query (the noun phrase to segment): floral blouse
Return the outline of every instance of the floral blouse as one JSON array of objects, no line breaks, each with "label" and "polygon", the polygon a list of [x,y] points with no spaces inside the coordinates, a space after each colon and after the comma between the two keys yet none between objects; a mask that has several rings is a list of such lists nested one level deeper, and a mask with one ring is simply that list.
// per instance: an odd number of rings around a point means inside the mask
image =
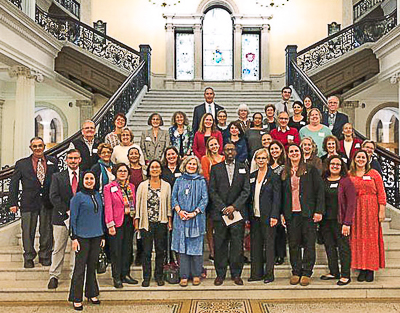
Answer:
[{"label": "floral blouse", "polygon": [[154,223],[159,222],[160,199],[161,193],[161,189],[152,189],[149,185],[147,203],[148,218],[149,222],[153,222]]}]

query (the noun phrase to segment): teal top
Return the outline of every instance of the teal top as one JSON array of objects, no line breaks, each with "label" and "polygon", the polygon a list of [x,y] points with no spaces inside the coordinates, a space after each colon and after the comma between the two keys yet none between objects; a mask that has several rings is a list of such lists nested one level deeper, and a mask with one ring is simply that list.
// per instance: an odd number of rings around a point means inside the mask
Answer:
[{"label": "teal top", "polygon": [[317,156],[320,157],[326,153],[326,152],[323,151],[323,142],[325,137],[332,134],[331,130],[326,126],[322,125],[323,127],[318,131],[310,131],[307,126],[301,128],[299,132],[300,138],[301,140],[306,137],[311,137],[315,142],[318,148]]}]

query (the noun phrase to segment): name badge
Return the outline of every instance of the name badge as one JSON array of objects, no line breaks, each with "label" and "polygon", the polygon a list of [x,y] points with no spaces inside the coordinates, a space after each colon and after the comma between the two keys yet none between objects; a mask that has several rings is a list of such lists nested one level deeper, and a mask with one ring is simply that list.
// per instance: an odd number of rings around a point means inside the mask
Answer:
[{"label": "name badge", "polygon": [[331,189],[336,188],[338,188],[338,183],[331,183],[330,186]]},{"label": "name badge", "polygon": [[305,125],[307,124],[303,121],[300,121],[300,125]]},{"label": "name badge", "polygon": [[239,174],[246,174],[246,169],[242,168],[239,169]]},{"label": "name badge", "polygon": [[369,176],[363,176],[363,180],[368,181],[372,180],[371,179],[371,177]]},{"label": "name badge", "polygon": [[347,164],[348,161],[347,158],[342,158],[343,162]]},{"label": "name badge", "polygon": [[93,154],[94,153],[97,153],[98,151],[98,149],[92,149]]},{"label": "name badge", "polygon": [[116,186],[112,186],[114,187],[111,187],[110,191],[113,193],[117,192],[118,191],[118,187]]},{"label": "name badge", "polygon": [[255,182],[255,178],[251,178],[250,181],[250,183],[254,183]]},{"label": "name badge", "polygon": [[50,161],[47,161],[47,165],[54,165],[54,163]]},{"label": "name badge", "polygon": [[359,149],[361,147],[360,143],[356,143],[355,146],[355,148]]},{"label": "name badge", "polygon": [[321,132],[320,133],[319,131],[318,136],[323,137],[325,137],[325,133]]},{"label": "name badge", "polygon": [[260,131],[260,135],[266,134],[266,132],[262,131]]},{"label": "name badge", "polygon": [[289,140],[294,140],[294,136],[292,135],[288,135],[287,138]]},{"label": "name badge", "polygon": [[145,140],[146,141],[150,141],[151,142],[152,141],[150,137],[146,137]]},{"label": "name badge", "polygon": [[189,189],[188,187],[186,190],[185,188],[185,195],[188,195],[190,190]]},{"label": "name badge", "polygon": [[176,173],[173,175],[177,178],[182,176],[182,174],[180,173]]}]

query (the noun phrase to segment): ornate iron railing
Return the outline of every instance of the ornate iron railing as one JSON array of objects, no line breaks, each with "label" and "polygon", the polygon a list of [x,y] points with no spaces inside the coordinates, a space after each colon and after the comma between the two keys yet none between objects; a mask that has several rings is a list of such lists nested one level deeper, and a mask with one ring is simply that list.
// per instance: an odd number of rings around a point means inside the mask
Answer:
[{"label": "ornate iron railing", "polygon": [[[94,115],[92,119],[98,127],[97,135],[103,141],[106,134],[112,131],[114,127],[113,123],[113,119],[116,113],[121,112],[126,114],[140,92],[144,86],[148,84],[148,78],[147,63],[143,60],[136,69],[125,81],[101,109]],[[0,172],[0,227],[15,220],[20,216],[9,212],[8,207],[8,193],[10,180],[14,171],[14,167],[10,167],[1,171]],[[72,141],[80,136],[80,130],[63,142],[47,151],[46,150],[46,155],[50,155],[58,158],[60,169],[65,168],[65,156],[69,146]]]},{"label": "ornate iron railing", "polygon": [[22,0],[9,0],[11,3],[15,5],[18,9],[22,10]]},{"label": "ornate iron railing", "polygon": [[59,40],[62,40],[70,42],[83,49],[90,52],[99,57],[110,62],[115,65],[131,72],[138,68],[140,61],[140,52],[139,52],[87,25],[69,16],[61,16],[49,14],[38,7],[36,7],[36,22],[46,31]]},{"label": "ornate iron railing", "polygon": [[378,4],[383,2],[385,0],[361,0],[353,6],[353,20],[356,20],[368,12],[374,7]]},{"label": "ornate iron railing", "polygon": [[[379,159],[382,169],[384,182],[387,198],[387,202],[400,210],[400,157],[393,153],[378,145],[376,151],[375,151]],[[287,71],[287,80],[288,84],[293,86],[295,90],[302,100],[307,94],[313,99],[313,105],[319,108],[321,112],[327,110],[327,99],[301,68],[296,63],[295,59],[290,60],[290,71]],[[368,139],[366,137],[357,131],[355,131],[356,136],[362,140]]]},{"label": "ornate iron railing", "polygon": [[73,0],[54,0],[62,6],[79,19],[80,19],[80,5],[77,1]]},{"label": "ornate iron railing", "polygon": [[309,71],[317,68],[333,60],[338,58],[347,53],[368,42],[375,42],[386,34],[396,26],[397,22],[396,11],[384,17],[376,19],[366,19],[349,26],[342,30],[298,52],[297,64],[304,71]]}]

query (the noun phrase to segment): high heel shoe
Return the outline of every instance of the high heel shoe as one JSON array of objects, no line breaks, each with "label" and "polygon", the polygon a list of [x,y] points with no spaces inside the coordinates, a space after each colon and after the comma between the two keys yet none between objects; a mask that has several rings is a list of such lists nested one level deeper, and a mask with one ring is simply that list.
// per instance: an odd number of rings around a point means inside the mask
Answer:
[{"label": "high heel shoe", "polygon": [[95,305],[100,305],[101,301],[96,297],[92,297],[94,298],[87,298],[88,302],[89,302]]},{"label": "high heel shoe", "polygon": [[[83,310],[83,306],[81,302],[77,303],[74,302],[73,305],[74,310],[78,311],[82,311]],[[76,304],[80,304],[80,306],[76,306]]]}]

